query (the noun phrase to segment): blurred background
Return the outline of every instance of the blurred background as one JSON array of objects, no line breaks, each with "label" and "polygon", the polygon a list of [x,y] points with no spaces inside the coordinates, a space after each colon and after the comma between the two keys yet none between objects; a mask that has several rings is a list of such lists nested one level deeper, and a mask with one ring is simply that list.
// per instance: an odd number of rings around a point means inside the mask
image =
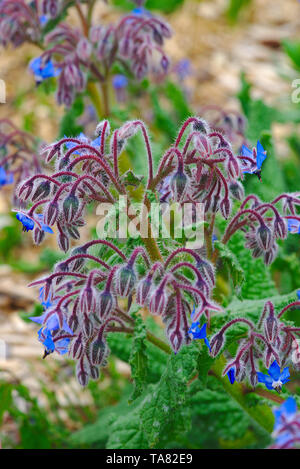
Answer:
[{"label": "blurred background", "polygon": [[[144,5],[147,9],[165,17],[173,29],[173,37],[166,42],[166,50],[171,60],[171,71],[166,81],[154,83],[145,80],[140,84],[130,84],[124,96],[119,96],[112,84],[110,91],[113,103],[110,118],[114,126],[129,118],[143,118],[150,128],[155,154],[159,157],[160,153],[173,139],[179,124],[189,115],[193,114],[222,121],[235,138],[237,126],[232,117],[240,113],[246,118],[245,137],[252,147],[260,137],[273,156],[265,175],[262,188],[257,180],[248,182],[247,191],[257,190],[266,200],[283,191],[295,191],[299,189],[300,167],[300,104],[292,101],[293,81],[300,78],[300,3],[295,0],[151,0]],[[130,368],[111,345],[116,352],[103,372],[99,381],[93,382],[84,390],[76,383],[72,361],[55,354],[49,360],[41,360],[43,352],[41,344],[37,340],[37,326],[27,319],[34,312],[42,311],[38,298],[38,290],[27,286],[29,282],[46,272],[63,256],[57,249],[55,239],[50,237],[39,247],[34,246],[30,235],[22,233],[19,224],[11,212],[11,187],[5,185],[0,192],[0,357],[0,439],[3,447],[38,448],[106,447],[108,435],[105,431],[111,417],[111,406],[121,408],[128,396],[130,385]],[[84,98],[77,100],[68,112],[56,104],[51,81],[36,88],[33,75],[28,71],[28,62],[40,53],[35,46],[25,45],[16,49],[0,49],[0,78],[6,82],[7,89],[6,104],[0,104],[0,119],[8,118],[21,129],[34,135],[41,142],[51,142],[64,135],[75,136],[82,130],[92,138],[97,121],[95,113],[89,105],[84,108]],[[272,267],[272,280],[281,293],[286,293],[299,286],[299,235],[295,235],[285,246]],[[93,22],[109,22],[133,6],[124,0],[109,0],[108,4],[99,1]],[[194,447],[236,447],[237,434],[226,442],[223,434],[214,429],[207,442],[189,443]],[[90,221],[81,233],[82,243],[93,235],[93,212]],[[129,149],[129,157],[138,173],[143,174],[143,169]],[[77,21],[71,15],[68,21]]]}]

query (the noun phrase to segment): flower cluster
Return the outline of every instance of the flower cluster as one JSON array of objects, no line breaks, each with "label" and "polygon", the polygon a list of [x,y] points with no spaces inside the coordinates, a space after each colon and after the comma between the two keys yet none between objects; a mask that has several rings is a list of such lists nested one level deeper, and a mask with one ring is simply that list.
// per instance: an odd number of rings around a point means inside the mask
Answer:
[{"label": "flower cluster", "polygon": [[[79,229],[84,223],[86,205],[92,201],[103,202],[115,207],[118,197],[127,195],[127,186],[141,180],[134,175],[120,174],[118,160],[128,141],[140,130],[143,137],[148,165],[148,177],[144,189],[144,221],[140,223],[140,238],[143,246],[128,245],[124,254],[117,243],[104,239],[94,240],[74,248],[69,257],[56,265],[52,274],[31,284],[44,286],[45,298],[55,302],[47,311],[43,319],[40,341],[47,344],[52,334],[48,321],[53,317],[57,318],[60,338],[66,335],[66,323],[73,334],[68,348],[70,356],[77,360],[77,378],[84,386],[90,378],[96,378],[109,353],[106,337],[110,331],[132,331],[133,318],[123,310],[124,298],[128,298],[128,308],[134,298],[138,305],[148,308],[151,314],[160,316],[165,324],[165,333],[175,354],[193,339],[202,339],[215,357],[223,344],[226,329],[237,321],[246,322],[251,329],[249,337],[243,341],[234,362],[225,367],[230,381],[243,379],[243,373],[249,370],[252,385],[257,383],[257,360],[263,356],[268,367],[275,359],[282,367],[289,359],[291,348],[298,330],[282,324],[279,320],[283,311],[276,318],[271,302],[266,305],[261,322],[266,325],[262,332],[256,331],[252,322],[245,319],[233,320],[227,325],[209,342],[206,336],[206,323],[210,318],[211,311],[223,311],[211,298],[215,282],[215,271],[207,248],[178,247],[175,239],[161,240],[160,249],[153,238],[147,208],[153,195],[162,208],[167,199],[181,206],[188,202],[194,208],[199,201],[204,204],[205,217],[212,223],[217,212],[226,219],[230,217],[233,199],[243,200],[243,187],[240,181],[243,156],[235,156],[230,144],[221,133],[211,130],[205,120],[191,116],[182,126],[174,143],[164,154],[155,173],[148,131],[142,121],[128,121],[111,133],[109,122],[105,120],[99,123],[96,129],[96,140],[91,140],[82,134],[76,138],[64,138],[41,149],[47,163],[55,162],[53,174],[35,174],[18,186],[18,197],[31,205],[28,211],[19,211],[17,216],[26,230],[32,230],[35,242],[41,242],[45,232],[57,231],[58,246],[65,252],[70,248],[70,239],[80,239]],[[284,204],[293,210],[298,197],[283,195],[271,204],[263,204],[254,196],[247,197],[242,203],[239,211],[228,224],[223,239],[224,244],[236,230],[242,228],[246,233],[246,240],[254,232],[261,252],[269,252],[276,237],[284,238],[287,233],[287,221],[273,205],[280,200],[292,199]],[[211,247],[211,259],[218,255],[212,231],[206,233]],[[94,251],[98,247],[106,248],[105,260]],[[244,207],[251,200],[255,201],[249,210]],[[191,313],[190,303],[198,306]],[[132,215],[127,207],[126,214],[130,220]],[[46,351],[52,349],[47,345]]]},{"label": "flower cluster", "polygon": [[[46,49],[41,56],[36,58],[31,62],[30,67],[35,76],[38,83],[48,77],[58,76],[57,100],[59,104],[71,105],[76,94],[85,90],[88,77],[101,83],[105,83],[110,69],[115,62],[124,63],[133,75],[139,80],[149,73],[153,73],[160,76],[164,76],[168,70],[169,61],[162,49],[164,39],[171,36],[170,28],[165,22],[158,18],[141,14],[133,13],[124,17],[115,25],[100,25],[87,27],[86,22],[82,31],[62,22],[45,36]],[[127,85],[126,77],[122,78],[116,76],[113,81],[115,87],[118,92],[117,96],[122,96],[120,89]]]},{"label": "flower cluster", "polygon": [[[300,306],[300,301],[296,301],[289,304],[276,314],[272,302],[267,301],[265,305],[257,325],[245,318],[237,318],[230,321],[221,328],[210,340],[211,352],[212,356],[217,356],[223,348],[225,343],[227,330],[238,323],[245,324],[249,327],[249,331],[243,339],[241,339],[234,359],[228,362],[223,372],[223,376],[230,370],[234,368],[235,372],[235,378],[239,383],[247,378],[249,382],[254,388],[259,382],[264,384],[268,389],[280,392],[282,385],[289,381],[289,369],[287,365],[291,365],[299,369],[299,345],[297,339],[300,332],[300,328],[288,325],[281,321],[282,315],[289,309]],[[269,368],[267,376],[259,371],[260,360],[262,361],[265,367]]]},{"label": "flower cluster", "polygon": [[59,0],[41,0],[33,2],[28,2],[24,0],[2,0],[0,3],[0,44],[7,46],[10,42],[15,48],[27,41],[38,43],[41,39],[42,29],[47,20],[56,17],[61,9],[63,1]]},{"label": "flower cluster", "polygon": [[[16,188],[21,181],[36,173],[41,172],[41,161],[38,155],[35,154],[36,144],[35,139],[29,134],[19,130],[9,119],[0,119],[0,145],[1,149],[0,158],[0,188],[4,186],[14,184]],[[14,193],[13,204],[20,206],[20,202]]]}]

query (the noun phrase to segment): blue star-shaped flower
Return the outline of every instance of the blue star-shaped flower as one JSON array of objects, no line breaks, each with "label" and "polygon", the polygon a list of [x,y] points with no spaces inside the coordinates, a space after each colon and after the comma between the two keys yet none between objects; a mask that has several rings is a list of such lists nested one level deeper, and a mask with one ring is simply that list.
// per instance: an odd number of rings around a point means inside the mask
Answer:
[{"label": "blue star-shaped flower", "polygon": [[16,217],[22,224],[23,226],[23,231],[28,231],[33,229],[35,225],[36,221],[38,222],[38,227],[42,227],[41,228],[42,231],[47,232],[53,234],[53,230],[48,226],[43,223],[44,218],[42,214],[38,214],[37,213],[36,218],[38,220],[33,220],[35,219],[30,217],[21,212],[17,212]]},{"label": "blue star-shaped flower", "polygon": [[0,166],[0,188],[6,185],[13,183],[13,174],[11,173],[8,174],[3,167]]},{"label": "blue star-shaped flower", "polygon": [[287,422],[296,414],[297,410],[297,405],[295,400],[293,397],[289,397],[281,406],[273,411],[275,418],[274,430],[275,430],[281,425]]},{"label": "blue star-shaped flower", "polygon": [[[200,325],[199,321],[195,321],[197,322],[193,322],[191,326],[187,332],[193,336],[193,339],[204,339],[204,341],[207,347],[211,350],[209,342],[207,338],[206,330],[207,326],[206,322],[200,329]],[[192,318],[195,312],[195,305],[191,314],[191,316]]]},{"label": "blue star-shaped flower", "polygon": [[47,62],[44,62],[43,58],[41,57],[36,57],[30,62],[29,67],[32,72],[33,72],[36,82],[36,83],[40,83],[46,79],[53,77],[55,77],[59,75],[61,70],[59,68],[55,67],[53,63],[50,58]]},{"label": "blue star-shaped flower", "polygon": [[43,327],[39,329],[38,334],[38,340],[43,344],[45,349],[44,358],[55,351],[62,355],[68,352],[68,348],[70,341],[70,339],[65,337],[54,342],[51,331],[46,327]]},{"label": "blue star-shaped flower", "polygon": [[289,381],[290,375],[288,367],[285,367],[282,373],[280,372],[280,368],[276,360],[269,366],[268,372],[268,376],[260,372],[257,372],[258,382],[264,383],[268,390],[275,390],[280,393],[282,385]]},{"label": "blue star-shaped flower", "polygon": [[267,153],[259,141],[257,141],[257,147],[251,151],[247,146],[243,145],[242,148],[242,155],[252,159],[256,159],[256,164],[253,168],[249,169],[242,170],[243,173],[256,174],[258,177],[260,181],[261,179],[261,172],[262,164],[266,158],[267,157]]},{"label": "blue star-shaped flower", "polygon": [[300,221],[296,219],[290,218],[287,220],[288,226],[288,231],[293,234],[300,234]]},{"label": "blue star-shaped flower", "polygon": [[235,381],[235,368],[233,367],[228,371],[227,375],[231,384],[233,384]]}]

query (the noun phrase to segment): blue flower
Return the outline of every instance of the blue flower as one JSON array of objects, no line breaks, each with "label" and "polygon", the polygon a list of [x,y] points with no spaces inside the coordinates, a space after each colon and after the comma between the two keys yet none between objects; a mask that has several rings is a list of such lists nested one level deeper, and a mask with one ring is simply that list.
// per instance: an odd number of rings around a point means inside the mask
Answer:
[{"label": "blue flower", "polygon": [[181,60],[174,66],[174,70],[176,74],[177,74],[180,81],[182,81],[192,73],[191,67],[191,63],[189,59],[185,58]]},{"label": "blue flower", "polygon": [[54,342],[51,331],[46,327],[43,327],[39,329],[38,334],[38,340],[44,345],[45,351],[43,358],[44,358],[48,355],[56,351],[61,355],[67,353],[70,341],[70,339],[66,337],[65,337]]},{"label": "blue flower", "polygon": [[235,368],[233,367],[228,371],[227,375],[231,384],[233,384],[235,381]]},{"label": "blue flower", "polygon": [[116,76],[115,74],[112,80],[113,87],[116,89],[121,89],[126,88],[128,84],[128,80],[126,76],[125,75],[117,74]]},{"label": "blue flower", "polygon": [[293,397],[289,397],[281,406],[273,411],[275,418],[274,430],[278,429],[279,426],[286,423],[294,417],[297,411],[297,405],[295,400]]},{"label": "blue flower", "polygon": [[44,80],[49,78],[58,76],[60,72],[60,69],[54,66],[50,58],[47,62],[44,62],[43,58],[41,57],[36,57],[30,62],[29,67],[30,69],[33,73],[35,77],[36,83],[40,83]]},{"label": "blue flower", "polygon": [[46,15],[42,15],[39,17],[40,25],[43,26],[48,22],[48,17]]},{"label": "blue flower", "polygon": [[278,364],[275,360],[269,368],[268,372],[269,376],[264,374],[260,372],[257,372],[258,382],[264,383],[268,390],[275,390],[280,393],[282,385],[289,381],[290,375],[288,367],[284,368],[283,373],[280,372],[280,368]]},{"label": "blue flower", "polygon": [[152,16],[151,12],[147,10],[143,7],[137,7],[132,10],[132,14],[136,15],[137,16],[142,16],[144,15],[149,17]]},{"label": "blue flower", "polygon": [[36,216],[37,220],[33,220],[35,219],[29,217],[23,213],[21,212],[17,212],[16,217],[22,224],[23,226],[23,231],[26,231],[33,230],[34,226],[35,226],[35,222],[37,222],[39,226],[37,227],[40,228],[40,226],[42,231],[47,232],[53,234],[53,230],[48,226],[43,223],[44,218],[42,214],[37,214]]},{"label": "blue flower", "polygon": [[243,145],[242,148],[242,155],[253,159],[256,153],[256,166],[251,169],[248,169],[242,170],[243,173],[256,174],[261,181],[261,172],[262,164],[266,158],[267,157],[267,153],[259,141],[257,141],[257,145],[256,150],[251,151],[247,146]]},{"label": "blue flower", "polygon": [[[211,350],[209,342],[207,338],[206,330],[207,326],[206,322],[200,329],[200,322],[198,321],[195,322],[194,321],[188,331],[189,334],[192,334],[194,340],[195,339],[204,339],[204,341],[207,347]],[[195,312],[195,305],[191,314],[191,316],[192,318]]]},{"label": "blue flower", "polygon": [[288,224],[288,231],[293,234],[300,234],[300,221],[296,219],[290,218],[287,220]]},{"label": "blue flower", "polygon": [[300,289],[298,290],[297,291],[297,296],[300,301]]},{"label": "blue flower", "polygon": [[[87,144],[97,149],[100,147],[101,141],[101,136],[99,136],[91,142],[89,140],[87,136],[82,132],[77,136],[75,138],[80,140],[82,144]],[[72,148],[73,148],[78,145],[77,143],[73,142],[65,142],[65,145],[68,151],[69,150]],[[75,151],[74,154],[80,154],[80,151]],[[66,136],[64,136],[64,138],[69,138]]]},{"label": "blue flower", "polygon": [[11,173],[8,174],[3,167],[0,166],[0,188],[6,185],[13,183],[13,174]]}]

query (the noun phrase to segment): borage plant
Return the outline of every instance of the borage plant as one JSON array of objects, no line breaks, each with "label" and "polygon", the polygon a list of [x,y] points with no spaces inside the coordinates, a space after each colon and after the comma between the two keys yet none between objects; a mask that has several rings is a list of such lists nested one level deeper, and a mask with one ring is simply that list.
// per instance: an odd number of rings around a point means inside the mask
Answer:
[{"label": "borage plant", "polygon": [[[59,249],[69,251],[71,239],[80,239],[80,228],[84,225],[87,204],[96,202],[108,209],[108,218],[101,218],[101,227],[111,223],[111,213],[115,214],[117,235],[95,239],[73,248],[69,255],[55,266],[53,273],[30,284],[40,287],[40,296],[45,308],[43,316],[31,318],[41,325],[37,335],[45,350],[44,357],[56,351],[61,354],[66,353],[77,362],[76,371],[77,379],[82,386],[99,377],[99,368],[106,365],[110,351],[107,340],[114,334],[124,333],[129,337],[136,334],[140,345],[135,354],[145,356],[145,339],[171,356],[167,370],[161,379],[176,380],[184,373],[179,389],[184,393],[186,385],[207,374],[216,377],[252,418],[271,433],[273,426],[273,416],[269,407],[258,405],[248,405],[246,397],[251,392],[276,402],[282,401],[276,394],[290,378],[289,366],[297,369],[299,352],[297,339],[300,329],[290,322],[282,322],[287,311],[296,311],[300,304],[293,294],[270,299],[245,302],[232,298],[236,291],[228,292],[221,306],[224,265],[229,264],[231,276],[241,273],[241,268],[229,245],[239,232],[244,238],[245,249],[250,250],[254,259],[261,258],[267,266],[276,258],[278,241],[284,240],[300,221],[297,211],[300,200],[299,194],[283,194],[269,202],[263,202],[254,193],[245,197],[243,183],[244,174],[255,164],[255,147],[252,156],[235,154],[225,134],[210,129],[206,121],[197,117],[189,117],[180,129],[174,144],[164,154],[155,170],[147,128],[141,120],[129,121],[111,133],[109,122],[105,119],[96,127],[96,140],[64,138],[42,149],[46,163],[56,162],[52,174],[37,174],[18,185],[17,196],[30,207],[16,214],[27,231],[32,229],[34,241],[39,244],[47,232],[56,231]],[[142,133],[148,165],[148,177],[146,182],[132,171],[120,174],[118,161],[128,142],[138,132]],[[170,346],[163,339],[144,329],[137,312],[140,308],[145,316],[153,315],[162,326]],[[171,204],[175,204],[174,219],[183,212],[183,233],[176,237],[174,225],[166,237],[165,216]],[[170,404],[156,402],[155,406],[179,408],[183,401],[181,395],[175,398],[170,390]],[[186,229],[195,224],[197,233],[204,232],[204,243],[194,242]],[[159,208],[161,231],[155,234],[153,205]],[[146,421],[144,430],[149,437],[148,444],[153,445],[157,439]],[[137,385],[146,371],[141,366],[133,372]],[[200,203],[204,217],[199,224],[197,216]],[[120,208],[119,199],[129,200],[125,208]],[[130,235],[130,222],[134,224],[135,236]],[[132,207],[139,201],[139,212]],[[121,227],[124,216],[129,223]],[[144,391],[141,385],[135,397]],[[258,383],[265,385],[268,389],[261,389]]]}]

